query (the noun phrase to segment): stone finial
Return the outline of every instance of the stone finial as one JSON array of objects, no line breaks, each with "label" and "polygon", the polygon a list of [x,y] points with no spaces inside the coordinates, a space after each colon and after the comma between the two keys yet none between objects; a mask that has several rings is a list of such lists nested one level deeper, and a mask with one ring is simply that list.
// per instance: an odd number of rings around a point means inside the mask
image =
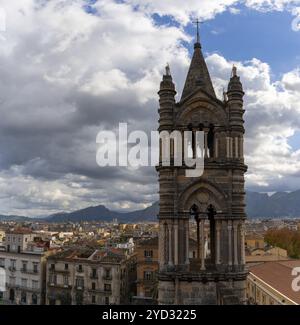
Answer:
[{"label": "stone finial", "polygon": [[234,64],[232,70],[232,77],[236,77],[237,75],[237,68]]},{"label": "stone finial", "polygon": [[165,68],[166,72],[167,77],[168,76],[172,75],[171,74],[169,63],[168,62]]}]

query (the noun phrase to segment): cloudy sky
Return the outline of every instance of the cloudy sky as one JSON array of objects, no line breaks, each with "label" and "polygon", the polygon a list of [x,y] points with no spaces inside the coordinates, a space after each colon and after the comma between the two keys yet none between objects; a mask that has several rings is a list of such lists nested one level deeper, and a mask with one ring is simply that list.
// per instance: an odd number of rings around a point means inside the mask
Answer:
[{"label": "cloudy sky", "polygon": [[169,62],[179,95],[180,95],[190,60],[195,29],[191,22],[197,17],[204,21],[201,32],[202,45],[217,93],[227,85],[233,63],[237,65],[246,93],[246,157],[249,168],[247,175],[247,189],[264,192],[300,190],[300,0],[124,0],[0,0],[0,213],[34,216],[45,215],[63,210],[69,211],[101,203],[114,210],[129,210],[142,208],[157,200],[157,176],[153,167],[134,170],[123,168],[99,168],[96,163],[96,136],[99,130],[115,130],[120,122],[127,122],[132,129],[153,130],[157,128],[157,92],[165,64]]}]

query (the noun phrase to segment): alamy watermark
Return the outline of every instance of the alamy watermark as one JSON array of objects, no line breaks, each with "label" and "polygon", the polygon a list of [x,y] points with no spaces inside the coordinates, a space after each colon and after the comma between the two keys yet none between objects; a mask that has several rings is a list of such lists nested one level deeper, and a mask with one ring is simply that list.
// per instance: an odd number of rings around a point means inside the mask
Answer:
[{"label": "alamy watermark", "polygon": [[292,276],[296,276],[295,277],[292,282],[292,290],[296,292],[299,292],[300,290],[300,267],[297,267],[293,268],[292,272]]},{"label": "alamy watermark", "polygon": [[185,131],[173,130],[172,132],[164,131],[160,132],[151,130],[150,141],[146,132],[139,130],[134,131],[128,134],[128,128],[126,123],[120,123],[117,133],[110,131],[100,131],[97,136],[96,141],[98,148],[96,156],[97,164],[101,167],[111,166],[112,167],[119,166],[136,168],[140,167],[161,165],[165,167],[168,166],[186,167],[185,173],[186,177],[201,177],[204,171],[204,159],[206,155],[205,148],[205,137],[203,131]]}]

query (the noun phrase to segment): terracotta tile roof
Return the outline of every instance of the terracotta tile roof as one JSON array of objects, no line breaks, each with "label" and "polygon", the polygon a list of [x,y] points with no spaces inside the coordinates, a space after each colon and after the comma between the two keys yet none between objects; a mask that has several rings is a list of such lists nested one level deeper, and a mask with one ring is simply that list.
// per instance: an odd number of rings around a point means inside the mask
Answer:
[{"label": "terracotta tile roof", "polygon": [[144,239],[139,242],[138,241],[138,245],[139,247],[148,246],[153,246],[158,248],[158,238],[156,235],[156,237]]},{"label": "terracotta tile roof", "polygon": [[295,277],[296,276],[292,276],[292,270],[296,267],[300,267],[300,260],[291,260],[287,261],[268,262],[258,265],[249,268],[250,273],[256,276],[265,282],[273,288],[290,299],[299,304],[300,304],[300,292],[293,291],[292,286],[292,282]]}]

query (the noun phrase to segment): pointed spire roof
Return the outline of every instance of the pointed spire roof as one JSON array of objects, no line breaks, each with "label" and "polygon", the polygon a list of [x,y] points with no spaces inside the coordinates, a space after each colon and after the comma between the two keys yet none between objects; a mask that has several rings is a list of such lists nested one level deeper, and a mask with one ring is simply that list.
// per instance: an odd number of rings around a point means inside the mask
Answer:
[{"label": "pointed spire roof", "polygon": [[188,96],[192,93],[198,88],[203,90],[210,95],[216,98],[215,92],[212,83],[208,69],[201,49],[201,43],[200,45],[198,30],[197,33],[197,41],[194,45],[194,51],[192,59],[186,80],[181,99],[182,100]]}]

